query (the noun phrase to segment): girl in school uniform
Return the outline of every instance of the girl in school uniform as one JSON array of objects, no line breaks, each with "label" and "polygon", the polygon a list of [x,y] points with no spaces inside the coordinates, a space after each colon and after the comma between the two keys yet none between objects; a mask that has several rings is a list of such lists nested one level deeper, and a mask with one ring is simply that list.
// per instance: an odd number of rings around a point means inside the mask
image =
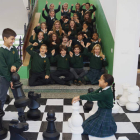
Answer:
[{"label": "girl in school uniform", "polygon": [[[99,107],[96,113],[88,118],[89,119],[85,120],[82,126],[84,130],[83,134],[91,135],[97,137],[106,137],[111,136],[115,134],[117,130],[117,128],[116,124],[112,115],[113,101],[113,97],[115,101],[115,96],[114,83],[113,85],[114,80],[113,76],[108,74],[104,74],[100,77],[99,82],[99,89],[93,92],[91,92],[85,95],[78,96],[73,98],[72,103],[80,100],[97,101],[98,101],[98,105]],[[111,86],[113,86],[113,91],[112,93]]]},{"label": "girl in school uniform", "polygon": [[88,47],[89,47],[91,43],[87,43],[83,53],[85,56],[89,57],[90,61],[90,69],[86,75],[84,77],[82,82],[85,84],[87,84],[89,82],[92,84],[98,84],[98,80],[99,80],[102,73],[101,72],[102,67],[108,66],[107,65],[107,61],[106,63],[105,55],[103,55],[101,48],[102,47],[98,44],[96,44],[93,48],[91,52],[88,52]]},{"label": "girl in school uniform", "polygon": [[70,9],[68,11],[68,3],[65,3],[62,5],[61,16],[67,15],[66,16],[70,19],[71,14]]}]

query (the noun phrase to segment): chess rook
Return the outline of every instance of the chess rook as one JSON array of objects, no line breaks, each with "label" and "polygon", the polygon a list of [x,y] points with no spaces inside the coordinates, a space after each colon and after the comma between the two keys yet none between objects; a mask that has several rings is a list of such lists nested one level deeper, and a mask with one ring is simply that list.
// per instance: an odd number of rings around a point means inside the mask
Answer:
[{"label": "chess rook", "polygon": [[5,114],[3,110],[1,108],[1,100],[0,103],[0,140],[3,139],[5,139],[7,136],[7,129],[4,128],[2,124],[2,118]]},{"label": "chess rook", "polygon": [[15,100],[14,104],[16,108],[19,108],[27,106],[29,102],[29,100],[26,96],[25,98],[25,95],[23,91],[21,82],[19,81],[20,79],[20,77],[16,72],[12,74],[12,79],[14,91],[15,89],[17,94],[15,96]]},{"label": "chess rook", "polygon": [[[93,102],[91,101],[87,101],[84,105],[84,109],[88,111],[90,111],[91,110],[93,106]],[[88,93],[93,92],[95,90],[93,88],[89,88],[88,91]]]},{"label": "chess rook", "polygon": [[43,136],[44,140],[59,140],[60,134],[57,130],[56,130],[54,122],[56,119],[55,114],[53,110],[50,110],[47,115],[48,116],[46,120],[48,121],[48,124],[47,129],[44,133],[43,131]]},{"label": "chess rook", "polygon": [[18,120],[12,120],[9,125],[10,136],[10,140],[28,140],[28,139],[22,136],[23,131],[27,131],[29,127],[27,123],[19,123]]},{"label": "chess rook", "polygon": [[40,107],[40,103],[39,100],[41,96],[41,94],[39,94],[35,93],[31,91],[28,93],[28,97],[30,100],[28,107],[29,107],[29,111],[27,112],[27,116],[30,120],[31,119],[35,120],[40,118],[41,114],[40,110],[37,109]]}]

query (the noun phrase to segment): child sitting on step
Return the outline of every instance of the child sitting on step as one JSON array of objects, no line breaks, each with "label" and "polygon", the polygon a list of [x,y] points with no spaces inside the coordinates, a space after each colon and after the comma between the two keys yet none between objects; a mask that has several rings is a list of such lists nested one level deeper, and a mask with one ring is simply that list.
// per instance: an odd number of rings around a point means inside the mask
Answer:
[{"label": "child sitting on step", "polygon": [[[70,67],[69,65],[70,61],[70,57],[67,53],[66,55],[67,49],[67,47],[63,45],[61,45],[59,46],[60,54],[55,56],[54,57],[55,51],[56,50],[52,50],[52,55],[50,61],[51,63],[55,63],[56,61],[57,65],[57,70],[53,73],[51,73],[51,77],[53,81],[54,80],[57,84],[63,85],[67,85],[71,86],[71,82],[70,81],[74,79],[74,77],[72,73],[70,71]],[[60,79],[60,76],[65,76],[65,78],[64,79]]]},{"label": "child sitting on step", "polygon": [[[85,135],[89,135],[97,137],[107,137],[111,136],[115,134],[117,130],[117,126],[112,115],[113,101],[113,97],[115,101],[115,96],[114,83],[113,85],[114,80],[113,76],[108,74],[104,74],[100,77],[99,82],[99,89],[93,92],[91,92],[85,95],[78,96],[73,98],[72,103],[80,100],[97,101],[98,101],[98,105],[99,107],[96,113],[91,116],[86,120],[84,121],[82,126],[84,130],[83,134]],[[113,91],[112,93],[111,86],[113,86]]]},{"label": "child sitting on step", "polygon": [[86,75],[84,77],[82,82],[85,84],[87,84],[87,82],[90,82],[92,84],[98,84],[98,81],[102,73],[101,72],[102,67],[108,66],[107,65],[107,61],[106,63],[105,55],[103,55],[101,48],[102,47],[98,44],[96,44],[93,48],[91,52],[88,52],[88,48],[91,43],[87,43],[86,48],[85,46],[83,54],[90,58],[90,69]]},{"label": "child sitting on step", "polygon": [[47,46],[44,44],[42,44],[40,48],[40,52],[39,54],[33,51],[34,46],[35,48],[35,43],[33,43],[33,45],[27,47],[26,50],[31,56],[32,57],[31,70],[31,77],[29,79],[29,86],[35,86],[46,85],[50,83],[50,63],[45,53],[47,53]]}]

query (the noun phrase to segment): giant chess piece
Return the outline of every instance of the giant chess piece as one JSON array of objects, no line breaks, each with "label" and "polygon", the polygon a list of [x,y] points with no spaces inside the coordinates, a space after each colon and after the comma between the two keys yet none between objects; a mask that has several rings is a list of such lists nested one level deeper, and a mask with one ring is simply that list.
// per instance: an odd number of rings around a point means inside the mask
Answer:
[{"label": "giant chess piece", "polygon": [[[85,110],[90,111],[91,110],[93,106],[93,102],[92,101],[88,101],[83,105],[85,106],[83,106]],[[93,88],[89,88],[88,91],[88,93],[93,92],[95,90]]]},{"label": "giant chess piece", "polygon": [[95,114],[95,113],[98,109],[98,104],[97,106],[98,101],[93,101],[94,104],[91,111],[88,113],[91,115]]},{"label": "giant chess piece", "polygon": [[40,118],[41,114],[40,110],[37,109],[40,107],[40,103],[39,100],[41,96],[41,94],[39,94],[35,93],[31,91],[28,93],[28,97],[30,100],[30,102],[28,106],[29,107],[29,111],[27,113],[27,117],[30,119],[34,119],[32,120],[36,119],[35,120]]},{"label": "giant chess piece", "polygon": [[129,86],[128,91],[130,94],[128,96],[128,102],[126,104],[126,109],[130,111],[137,111],[139,109],[139,105],[137,103],[139,100],[138,96],[139,92],[139,87],[137,86],[132,86],[134,87],[130,87]]},{"label": "giant chess piece", "polygon": [[72,121],[71,123],[72,118],[75,114],[79,113],[80,106],[80,102],[78,100],[77,102],[72,104],[72,107],[73,111],[71,116],[68,120],[68,123],[69,127],[72,127]]},{"label": "giant chess piece", "polygon": [[48,116],[46,120],[48,121],[48,124],[47,129],[44,133],[43,131],[43,136],[44,140],[59,140],[60,134],[57,130],[56,130],[54,122],[56,119],[55,114],[53,110],[50,110],[47,115]]},{"label": "giant chess piece", "polygon": [[10,140],[29,140],[23,136],[22,135],[23,131],[27,131],[29,127],[27,123],[19,123],[18,120],[12,120],[9,125],[10,136]]},{"label": "giant chess piece", "polygon": [[117,103],[117,101],[115,101],[115,103],[112,109],[112,113],[119,113],[119,112],[121,108],[120,107]]},{"label": "giant chess piece", "polygon": [[82,140],[82,136],[81,135],[83,132],[82,123],[83,125],[83,119],[79,113],[78,113],[73,116],[71,122],[72,120],[72,125],[71,129],[72,135],[72,139],[70,140]]},{"label": "giant chess piece", "polygon": [[7,136],[7,129],[4,128],[2,124],[2,118],[5,114],[3,110],[1,108],[1,100],[0,103],[0,140],[3,139],[5,139]]},{"label": "giant chess piece", "polygon": [[14,105],[15,105],[16,108],[19,108],[27,106],[29,104],[29,100],[25,95],[23,91],[21,82],[19,81],[20,79],[20,77],[16,72],[12,74],[12,77],[13,87],[16,92]]},{"label": "giant chess piece", "polygon": [[123,94],[119,99],[119,103],[121,106],[125,106],[128,101],[128,97],[127,99],[128,94],[129,94],[127,89],[131,86],[127,84],[123,84],[122,86],[123,90]]}]

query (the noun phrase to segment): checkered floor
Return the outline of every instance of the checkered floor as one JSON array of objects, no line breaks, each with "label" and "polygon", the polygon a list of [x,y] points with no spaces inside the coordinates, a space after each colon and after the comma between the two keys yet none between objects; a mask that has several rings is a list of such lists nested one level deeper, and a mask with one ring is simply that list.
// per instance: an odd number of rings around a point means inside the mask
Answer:
[{"label": "checkered floor", "polygon": [[[29,130],[23,133],[28,137],[29,140],[43,140],[42,133],[46,130],[47,126],[47,120],[46,122],[47,113],[49,110],[53,110],[57,113],[55,113],[57,119],[55,123],[56,127],[56,128],[60,133],[60,140],[71,140],[71,132],[67,122],[68,118],[70,117],[72,112],[71,99],[49,99],[41,98],[40,101],[41,105],[39,109],[40,109],[41,113],[41,117],[39,120],[35,121],[29,120],[27,118],[27,122],[29,125]],[[82,140],[116,140],[121,136],[125,136],[130,140],[140,140],[140,109],[136,112],[132,112],[128,111],[125,107],[121,107],[121,109],[119,113],[113,115],[117,125],[117,132],[114,136],[105,138],[100,138],[84,135],[82,136]],[[8,129],[10,120],[14,119],[18,119],[18,117],[16,109],[14,106],[14,99],[10,99],[12,100],[8,103],[4,105],[5,115],[3,118],[3,125]],[[86,101],[85,102],[84,100],[80,102],[80,113],[85,121],[89,116],[89,113],[84,110],[83,106]],[[8,131],[8,137],[4,140],[9,140],[10,138],[10,134]],[[25,115],[27,115],[28,107],[26,107],[25,110]]]}]

